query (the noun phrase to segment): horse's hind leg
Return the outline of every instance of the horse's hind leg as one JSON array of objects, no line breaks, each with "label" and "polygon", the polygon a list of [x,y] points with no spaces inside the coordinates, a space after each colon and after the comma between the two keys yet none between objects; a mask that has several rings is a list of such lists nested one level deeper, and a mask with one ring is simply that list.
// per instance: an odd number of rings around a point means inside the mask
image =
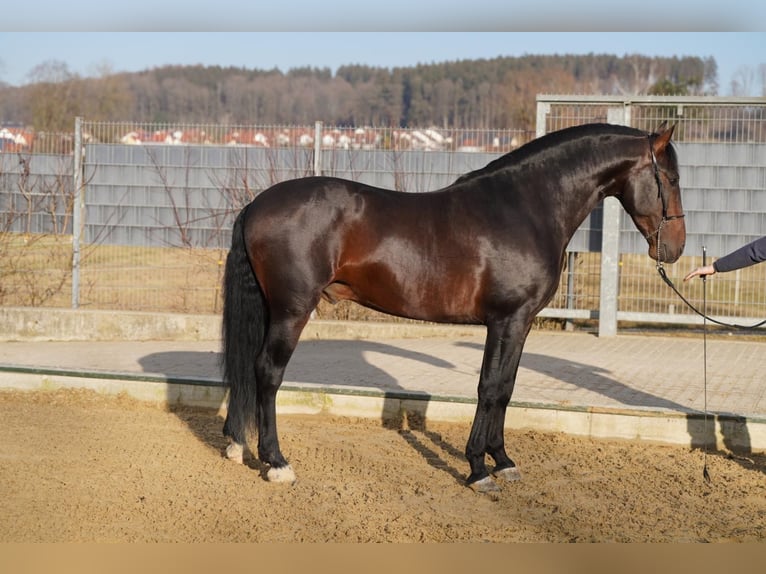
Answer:
[{"label": "horse's hind leg", "polygon": [[231,386],[229,390],[230,393],[226,417],[223,428],[223,435],[229,438],[230,442],[225,451],[226,458],[239,464],[243,464],[247,438],[247,421],[246,411],[256,408],[249,401],[244,387],[256,384],[252,375],[245,383],[239,386]]},{"label": "horse's hind leg", "polygon": [[263,347],[256,361],[256,368],[258,415],[258,458],[270,467],[267,473],[268,480],[272,482],[294,482],[295,474],[280,450],[278,438],[276,418],[276,394],[283,380],[284,372],[298,342],[300,334],[310,315],[306,314],[298,317],[282,318],[273,318]]},{"label": "horse's hind leg", "polygon": [[245,439],[244,434],[232,430],[228,414],[224,425],[223,434],[229,437],[230,442],[225,451],[226,458],[239,464],[243,464],[244,458]]}]

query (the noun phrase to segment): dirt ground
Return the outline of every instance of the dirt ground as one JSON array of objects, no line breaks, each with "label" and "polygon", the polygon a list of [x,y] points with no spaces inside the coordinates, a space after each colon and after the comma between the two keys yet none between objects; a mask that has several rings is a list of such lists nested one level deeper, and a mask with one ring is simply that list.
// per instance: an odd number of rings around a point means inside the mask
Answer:
[{"label": "dirt ground", "polygon": [[221,457],[226,442],[221,435],[222,420],[214,410],[184,408],[169,410],[121,396],[109,397],[80,389],[42,392],[0,392],[0,542],[120,541],[125,542],[520,542],[766,541],[766,456],[708,453],[706,459],[712,483],[703,481],[703,453],[686,448],[578,438],[559,434],[507,431],[506,442],[524,477],[519,483],[504,484],[498,500],[474,493],[462,484],[468,468],[462,453],[469,429],[467,424],[430,424],[418,430],[387,428],[378,420],[292,415],[280,417],[281,446],[299,477],[294,485],[271,484],[263,481],[261,464],[249,457],[239,466]]}]

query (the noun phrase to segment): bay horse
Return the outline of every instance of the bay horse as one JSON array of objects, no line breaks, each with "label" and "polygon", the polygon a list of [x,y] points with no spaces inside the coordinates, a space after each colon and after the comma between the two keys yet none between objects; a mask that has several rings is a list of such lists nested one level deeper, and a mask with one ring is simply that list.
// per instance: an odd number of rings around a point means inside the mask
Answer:
[{"label": "bay horse", "polygon": [[[277,183],[261,193],[237,215],[225,268],[222,367],[230,397],[223,432],[231,439],[225,456],[241,463],[248,433],[258,433],[257,455],[267,467],[266,480],[294,482],[296,476],[279,448],[276,420],[276,396],[286,368],[311,313],[322,297],[332,302],[348,300],[391,315],[427,321],[486,325],[487,337],[479,379],[477,406],[465,452],[470,471],[465,483],[480,493],[500,490],[494,480],[517,481],[521,476],[504,445],[504,422],[525,341],[535,317],[555,295],[564,264],[567,245],[577,228],[605,196],[616,196],[648,243],[648,255],[659,262],[675,262],[683,252],[685,237],[677,156],[670,139],[675,127],[662,123],[654,134],[618,125],[588,124],[560,130],[538,138],[437,191],[422,193],[399,192],[332,177],[307,177]],[[495,461],[491,475],[486,467],[486,454]]]}]

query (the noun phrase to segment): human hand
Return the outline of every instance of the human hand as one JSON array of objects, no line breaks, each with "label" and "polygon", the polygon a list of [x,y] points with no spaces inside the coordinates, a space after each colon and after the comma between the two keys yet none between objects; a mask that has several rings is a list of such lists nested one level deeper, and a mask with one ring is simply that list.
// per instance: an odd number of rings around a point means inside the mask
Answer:
[{"label": "human hand", "polygon": [[716,271],[713,265],[707,265],[698,267],[686,275],[683,280],[685,282],[692,278],[696,276],[703,276],[712,275],[716,273]]}]

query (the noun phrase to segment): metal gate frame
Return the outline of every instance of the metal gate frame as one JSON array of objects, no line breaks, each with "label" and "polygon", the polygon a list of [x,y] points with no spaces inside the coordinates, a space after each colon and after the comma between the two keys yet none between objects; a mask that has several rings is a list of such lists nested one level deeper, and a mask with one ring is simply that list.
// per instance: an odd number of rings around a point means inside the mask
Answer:
[{"label": "metal gate frame", "polygon": [[[685,106],[735,106],[766,107],[766,98],[760,97],[743,98],[702,96],[595,96],[571,95],[537,95],[536,138],[544,135],[547,130],[547,120],[554,105],[602,106],[607,108],[606,122],[628,126],[633,126],[633,110],[635,106],[675,107],[675,116],[683,118]],[[617,332],[618,315],[619,251],[621,206],[615,197],[606,197],[603,203],[603,225],[602,230],[600,291],[598,317],[598,336],[615,336]],[[593,312],[586,310],[572,310],[544,309],[541,315],[553,317],[593,319]],[[693,316],[691,322],[695,322],[698,317]]]}]

